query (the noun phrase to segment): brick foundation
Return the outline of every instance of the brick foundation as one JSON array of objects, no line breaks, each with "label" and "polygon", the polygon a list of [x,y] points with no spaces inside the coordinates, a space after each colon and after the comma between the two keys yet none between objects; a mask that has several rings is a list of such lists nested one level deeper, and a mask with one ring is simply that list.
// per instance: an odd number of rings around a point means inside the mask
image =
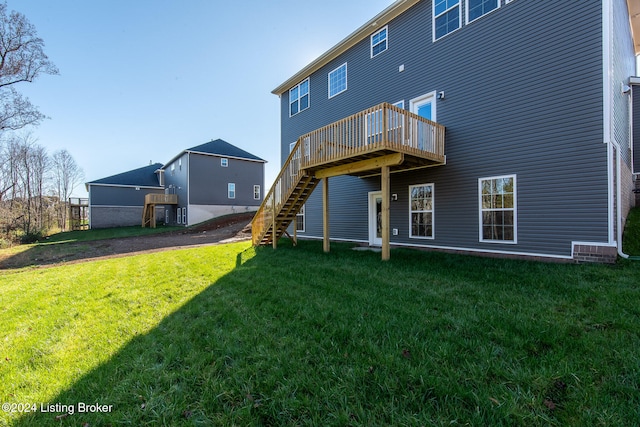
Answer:
[{"label": "brick foundation", "polygon": [[617,258],[617,247],[590,245],[575,245],[573,251],[573,259],[579,262],[586,262],[605,263],[612,264],[616,262]]}]

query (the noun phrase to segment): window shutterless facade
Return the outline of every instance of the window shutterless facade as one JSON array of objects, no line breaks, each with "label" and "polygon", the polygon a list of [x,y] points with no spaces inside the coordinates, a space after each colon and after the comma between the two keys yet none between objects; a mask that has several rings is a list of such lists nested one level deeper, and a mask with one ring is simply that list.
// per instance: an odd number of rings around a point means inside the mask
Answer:
[{"label": "window shutterless facade", "polygon": [[305,230],[305,205],[303,205],[300,209],[296,215],[296,231],[300,232],[304,232]]},{"label": "window shutterless facade", "polygon": [[409,187],[410,237],[411,238],[434,239],[434,223],[433,219],[434,205],[434,184],[421,184],[419,185],[413,185]]},{"label": "window shutterless facade", "polygon": [[254,195],[253,196],[254,200],[259,200],[261,196],[261,190],[260,185],[254,185],[253,188]]},{"label": "window shutterless facade", "polygon": [[481,242],[517,243],[517,206],[516,175],[509,175],[507,176],[502,176],[479,179],[479,187],[480,233],[479,237]]},{"label": "window shutterless facade", "polygon": [[483,16],[488,13],[499,8],[500,4],[499,0],[466,0],[466,22],[468,23]]},{"label": "window shutterless facade", "polygon": [[340,66],[328,74],[328,98],[331,98],[347,90],[347,63],[345,63]]},{"label": "window shutterless facade", "polygon": [[235,183],[228,183],[228,198],[231,199],[235,199],[236,195],[236,192]]},{"label": "window shutterless facade", "polygon": [[177,208],[177,212],[176,219],[178,224],[181,224],[182,222],[182,210],[181,208]]},{"label": "window shutterless facade", "polygon": [[388,46],[388,27],[386,26],[375,33],[370,37],[371,43],[371,58],[372,58],[383,52],[387,50]]},{"label": "window shutterless facade", "polygon": [[228,167],[228,159],[226,158],[221,158],[221,167]]},{"label": "window shutterless facade", "polygon": [[187,209],[186,207],[182,209],[182,221],[183,225],[187,225]]},{"label": "window shutterless facade", "polygon": [[294,87],[289,90],[289,98],[290,116],[293,116],[309,107],[309,80],[308,78],[303,81]]},{"label": "window shutterless facade", "polygon": [[460,28],[462,24],[461,21],[461,9],[460,4],[461,0],[433,0],[433,40],[435,41]]}]

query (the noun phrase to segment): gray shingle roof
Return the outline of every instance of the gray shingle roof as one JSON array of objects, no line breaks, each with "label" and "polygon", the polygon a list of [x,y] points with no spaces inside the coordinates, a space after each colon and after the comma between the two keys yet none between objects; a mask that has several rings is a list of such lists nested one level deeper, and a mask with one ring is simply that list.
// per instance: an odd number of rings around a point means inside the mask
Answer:
[{"label": "gray shingle roof", "polygon": [[216,139],[206,143],[190,148],[184,151],[197,152],[216,155],[223,157],[231,157],[265,162],[266,161],[225,141],[220,139]]},{"label": "gray shingle roof", "polygon": [[120,185],[133,186],[159,187],[158,176],[154,173],[164,165],[157,163],[147,166],[125,172],[104,178],[89,182],[87,185],[96,184]]}]

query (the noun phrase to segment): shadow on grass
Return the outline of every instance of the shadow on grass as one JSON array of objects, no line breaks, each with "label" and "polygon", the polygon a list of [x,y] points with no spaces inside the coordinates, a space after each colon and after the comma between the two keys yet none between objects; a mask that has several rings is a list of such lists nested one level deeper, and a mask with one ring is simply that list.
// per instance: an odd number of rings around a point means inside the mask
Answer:
[{"label": "shadow on grass", "polygon": [[[445,424],[452,420],[478,425],[557,425],[565,401],[585,399],[575,394],[573,378],[562,370],[547,369],[544,363],[562,363],[549,355],[562,351],[563,341],[569,333],[584,335],[578,328],[550,330],[545,318],[538,324],[526,305],[510,307],[519,341],[510,344],[507,337],[512,331],[500,329],[505,311],[495,293],[514,294],[524,302],[532,295],[549,293],[554,285],[535,285],[551,272],[560,276],[568,287],[580,283],[583,269],[600,283],[608,283],[612,269],[607,267],[562,266],[394,251],[390,263],[379,262],[379,254],[349,251],[346,245],[332,247],[332,254],[322,254],[319,243],[302,242],[299,248],[292,249],[285,242],[278,251],[260,247],[254,257],[241,252],[236,259],[236,268],[166,318],[146,335],[136,336],[109,361],[89,372],[48,403],[68,406],[28,415],[15,421],[15,426],[182,425],[398,425]],[[479,341],[478,331],[487,329],[477,316],[482,305],[497,307],[490,325],[493,340]],[[545,340],[545,355],[531,354],[529,341]],[[521,280],[532,290],[522,292],[515,281],[524,270],[531,270],[531,276]],[[398,285],[384,287],[394,272],[404,274]],[[545,400],[553,387],[570,387],[557,396]],[[486,295],[473,286],[486,283],[496,289]],[[502,405],[510,393],[517,394],[513,406]],[[518,316],[527,317],[534,326],[519,323]],[[513,351],[513,365],[501,367]],[[514,373],[525,358],[531,364]],[[341,261],[350,269],[341,275]],[[457,307],[469,299],[469,308]],[[481,389],[488,384],[495,389]]]}]

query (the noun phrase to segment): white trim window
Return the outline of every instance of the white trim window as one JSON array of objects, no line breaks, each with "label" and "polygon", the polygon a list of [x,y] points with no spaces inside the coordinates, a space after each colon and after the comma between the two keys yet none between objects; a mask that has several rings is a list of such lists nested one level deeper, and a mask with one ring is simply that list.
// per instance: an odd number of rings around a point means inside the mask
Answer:
[{"label": "white trim window", "polygon": [[181,224],[182,222],[182,210],[181,208],[177,208],[177,214],[176,216],[177,224]]},{"label": "white trim window", "polygon": [[304,204],[296,214],[296,231],[299,232],[305,232],[305,206]]},{"label": "white trim window", "polygon": [[347,63],[345,63],[335,69],[328,74],[328,98],[330,99],[347,90]]},{"label": "white trim window", "polygon": [[254,200],[260,200],[261,196],[261,189],[260,185],[254,185],[253,188],[253,196]]},{"label": "white trim window", "polygon": [[188,225],[187,218],[187,209],[186,207],[182,209],[182,222],[184,226]]},{"label": "white trim window", "polygon": [[388,26],[386,26],[381,29],[375,33],[371,35],[370,39],[371,43],[371,58],[373,58],[379,54],[387,50],[388,46]]},{"label": "white trim window", "polygon": [[462,27],[462,22],[460,2],[462,0],[433,0],[433,42],[445,36]]},{"label": "white trim window", "polygon": [[235,183],[228,183],[228,198],[231,199],[235,199],[236,197],[236,190]]},{"label": "white trim window", "polygon": [[409,238],[434,239],[434,184],[421,184],[409,186],[409,213],[410,217]]},{"label": "white trim window", "polygon": [[499,0],[466,0],[466,22],[467,24],[497,9],[501,6]]},{"label": "white trim window", "polygon": [[486,178],[481,178],[478,180],[479,202],[479,237],[481,242],[513,243],[517,243],[517,206],[516,175],[508,175]]},{"label": "white trim window", "polygon": [[309,99],[309,77],[289,90],[289,107],[290,117],[295,115],[304,110],[308,108],[310,104]]},{"label": "white trim window", "polygon": [[228,167],[228,162],[229,164],[228,158],[222,158],[220,159],[221,163],[221,167]]}]

